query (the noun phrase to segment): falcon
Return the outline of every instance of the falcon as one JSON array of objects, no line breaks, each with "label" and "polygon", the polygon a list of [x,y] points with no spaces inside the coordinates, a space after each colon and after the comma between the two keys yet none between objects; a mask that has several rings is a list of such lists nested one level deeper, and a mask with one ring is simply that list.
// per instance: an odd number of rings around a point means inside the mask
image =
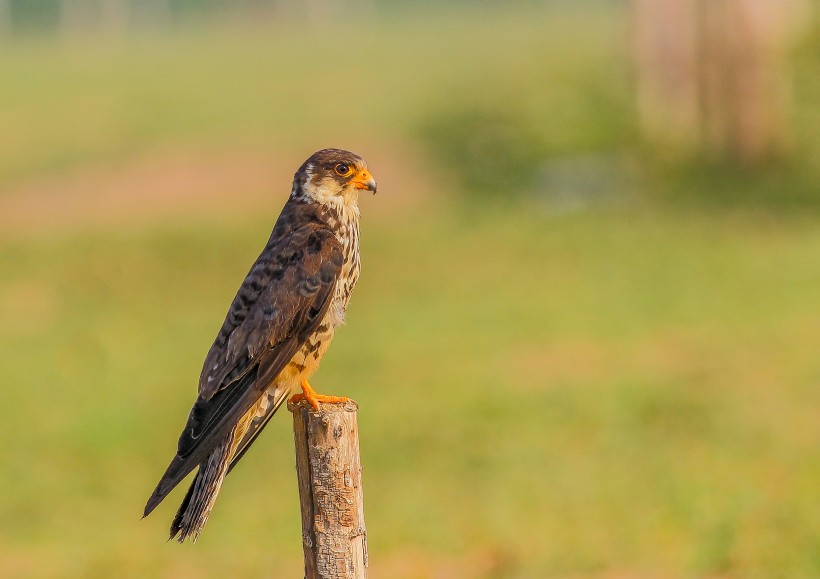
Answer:
[{"label": "falcon", "polygon": [[223,324],[206,357],[199,380],[198,394],[178,443],[176,453],[143,511],[146,517],[196,466],[198,471],[172,523],[169,536],[182,542],[189,537],[196,541],[212,509],[224,479],[234,467],[285,400],[305,400],[318,412],[319,403],[345,402],[347,398],[316,394],[307,380],[314,374],[338,327],[344,323],[346,307],[360,272],[358,195],[362,191],[376,192],[376,183],[362,158],[346,150],[324,149],[312,154],[296,172],[291,192],[265,246],[237,292]]}]

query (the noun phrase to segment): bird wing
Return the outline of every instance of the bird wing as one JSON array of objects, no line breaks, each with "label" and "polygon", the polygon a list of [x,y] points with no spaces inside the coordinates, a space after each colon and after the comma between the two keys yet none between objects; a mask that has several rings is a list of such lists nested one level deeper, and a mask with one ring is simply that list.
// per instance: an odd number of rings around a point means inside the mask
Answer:
[{"label": "bird wing", "polygon": [[177,452],[146,506],[145,515],[151,512],[174,487],[211,452],[261,396],[302,345],[316,330],[330,305],[343,262],[342,247],[332,232],[320,223],[309,221],[283,233],[278,223],[268,244],[251,269],[231,305],[223,325],[206,358],[200,378],[199,393],[179,440]]}]

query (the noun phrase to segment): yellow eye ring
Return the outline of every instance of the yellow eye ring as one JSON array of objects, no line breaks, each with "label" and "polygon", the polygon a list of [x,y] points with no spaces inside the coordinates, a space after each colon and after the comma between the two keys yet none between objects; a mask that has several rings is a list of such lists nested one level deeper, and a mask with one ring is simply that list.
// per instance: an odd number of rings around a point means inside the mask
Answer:
[{"label": "yellow eye ring", "polygon": [[346,163],[339,163],[334,166],[334,170],[336,174],[340,176],[345,177],[349,176],[353,171],[352,167]]}]

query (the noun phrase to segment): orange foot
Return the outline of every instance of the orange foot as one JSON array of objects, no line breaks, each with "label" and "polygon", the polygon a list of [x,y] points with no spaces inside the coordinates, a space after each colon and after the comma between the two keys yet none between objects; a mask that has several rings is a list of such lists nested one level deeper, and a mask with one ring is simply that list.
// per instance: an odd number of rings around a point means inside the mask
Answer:
[{"label": "orange foot", "polygon": [[319,403],[344,403],[350,400],[350,398],[317,394],[310,385],[306,379],[302,379],[301,383],[302,393],[294,394],[290,400],[290,402],[295,404],[302,400],[306,400],[311,405],[315,411],[319,412]]}]

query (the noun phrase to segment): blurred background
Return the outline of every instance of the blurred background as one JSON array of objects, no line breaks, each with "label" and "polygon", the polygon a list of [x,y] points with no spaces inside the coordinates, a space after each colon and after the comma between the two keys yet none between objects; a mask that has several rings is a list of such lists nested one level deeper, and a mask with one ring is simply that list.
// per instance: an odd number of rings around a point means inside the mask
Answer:
[{"label": "blurred background", "polygon": [[0,0],[0,437],[0,577],[299,577],[303,566],[290,415],[277,416],[228,482],[197,545],[165,544],[166,531],[184,490],[181,486],[150,518],[140,521],[143,505],[172,454],[194,396],[201,364],[237,287],[260,250],[290,189],[292,174],[312,151],[332,145],[364,155],[380,184],[378,196],[362,199],[363,274],[343,328],[313,382],[319,391],[348,394],[358,400],[372,578],[693,577],[820,577],[820,105],[820,3],[816,0],[452,1],[341,0]]}]

